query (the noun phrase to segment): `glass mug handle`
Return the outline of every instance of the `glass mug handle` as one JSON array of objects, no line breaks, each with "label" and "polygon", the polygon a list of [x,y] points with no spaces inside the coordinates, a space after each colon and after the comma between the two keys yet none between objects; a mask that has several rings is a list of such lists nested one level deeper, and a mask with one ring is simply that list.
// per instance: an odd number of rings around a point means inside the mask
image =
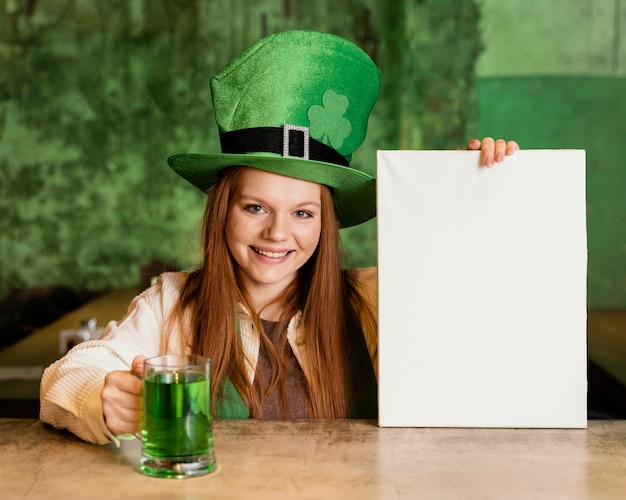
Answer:
[{"label": "glass mug handle", "polygon": [[[143,438],[141,431],[134,433],[129,433],[119,434],[115,435],[115,438],[120,441],[124,440],[128,440],[137,439],[141,441]],[[133,370],[133,366],[131,363],[131,368],[130,373],[135,376],[141,380],[143,380],[143,360],[139,371]],[[148,358],[143,358],[146,359]]]},{"label": "glass mug handle", "polygon": [[[133,359],[133,363],[131,366],[131,374],[132,374],[137,377],[141,380],[143,381],[144,375],[144,362],[146,358],[147,360],[146,356],[142,361],[138,371],[136,370],[135,369],[135,364]],[[141,441],[143,438],[142,433],[140,430],[139,432],[133,433],[130,438],[134,437],[135,438]],[[142,397],[143,399],[143,394]]]}]

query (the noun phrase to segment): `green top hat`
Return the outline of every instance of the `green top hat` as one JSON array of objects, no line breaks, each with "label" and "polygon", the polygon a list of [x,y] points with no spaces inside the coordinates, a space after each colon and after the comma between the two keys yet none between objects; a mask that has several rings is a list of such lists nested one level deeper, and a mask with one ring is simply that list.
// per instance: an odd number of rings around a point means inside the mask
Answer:
[{"label": "green top hat", "polygon": [[220,170],[229,166],[242,165],[326,185],[331,188],[340,223],[344,227],[357,225],[375,216],[376,194],[374,177],[348,166],[352,155],[365,138],[369,114],[379,94],[380,76],[378,69],[369,56],[353,43],[334,35],[311,31],[288,31],[265,37],[249,48],[210,80],[216,121],[219,128],[222,154],[180,154],[167,159],[173,170],[204,192],[217,182]]}]

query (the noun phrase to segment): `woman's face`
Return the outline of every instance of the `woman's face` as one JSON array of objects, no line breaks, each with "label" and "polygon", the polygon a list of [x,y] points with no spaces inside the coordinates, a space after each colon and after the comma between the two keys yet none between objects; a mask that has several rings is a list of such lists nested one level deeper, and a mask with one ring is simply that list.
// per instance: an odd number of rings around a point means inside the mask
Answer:
[{"label": "woman's face", "polygon": [[279,294],[295,279],[298,269],[305,264],[315,251],[319,242],[321,230],[321,185],[314,183],[279,175],[252,168],[245,168],[235,193],[230,202],[226,230],[226,238],[229,249],[239,267],[239,274],[243,285],[254,301],[271,300]]}]

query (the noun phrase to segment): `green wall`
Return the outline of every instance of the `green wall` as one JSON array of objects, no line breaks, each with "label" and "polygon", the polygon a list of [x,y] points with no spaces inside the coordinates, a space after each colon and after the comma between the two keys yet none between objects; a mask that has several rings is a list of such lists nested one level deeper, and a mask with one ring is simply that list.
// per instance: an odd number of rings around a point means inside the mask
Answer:
[{"label": "green wall", "polygon": [[[605,33],[613,29],[620,12],[592,7],[588,0],[561,0],[551,3],[516,0],[361,0],[300,2],[292,0],[245,2],[238,0],[129,0],[121,3],[92,0],[48,0],[44,2],[12,2],[0,11],[0,274],[0,299],[16,289],[54,285],[93,290],[139,284],[141,267],[156,258],[176,267],[190,267],[197,259],[196,232],[204,197],[170,171],[164,160],[173,153],[218,151],[219,145],[211,109],[208,79],[236,54],[263,35],[284,29],[309,28],[337,33],[356,42],[375,58],[383,73],[383,92],[371,118],[367,141],[354,157],[354,165],[373,174],[376,148],[442,149],[462,146],[470,136],[487,134],[516,139],[526,148],[584,148],[588,154],[589,300],[592,307],[626,307],[624,176],[624,64],[619,61],[626,48]],[[374,221],[343,232],[352,265],[370,265],[376,262]]]},{"label": "green wall", "polygon": [[[417,115],[435,124],[452,115],[456,118],[452,132],[432,134],[447,144],[466,134],[469,122],[459,119],[455,111],[462,107],[460,93],[452,100],[446,94],[473,79],[473,62],[478,52],[477,4],[472,0],[402,1],[361,0],[301,2],[282,0],[247,2],[227,0],[191,0],[175,3],[168,0],[129,0],[125,2],[53,0],[34,4],[16,2],[0,12],[0,212],[0,298],[17,289],[61,284],[88,290],[135,285],[141,281],[141,267],[156,258],[174,267],[189,267],[197,261],[197,230],[204,197],[170,171],[164,160],[173,153],[219,151],[218,136],[211,109],[208,80],[234,56],[263,35],[286,29],[317,29],[336,33],[354,41],[371,54],[386,76],[364,147],[354,157],[353,166],[375,173],[375,148],[415,147],[421,135]],[[375,221],[344,233],[352,266],[375,264]],[[467,62],[460,69],[446,65],[446,79],[437,76],[432,64],[449,52],[449,38],[464,21],[470,19]],[[429,71],[427,106],[416,92],[401,92],[405,87],[418,88],[420,72]],[[412,37],[409,32],[428,33],[431,26],[434,32],[446,33],[433,45],[426,36]],[[451,102],[446,115],[437,109],[442,101]],[[425,44],[432,45],[429,56],[423,56]]]}]

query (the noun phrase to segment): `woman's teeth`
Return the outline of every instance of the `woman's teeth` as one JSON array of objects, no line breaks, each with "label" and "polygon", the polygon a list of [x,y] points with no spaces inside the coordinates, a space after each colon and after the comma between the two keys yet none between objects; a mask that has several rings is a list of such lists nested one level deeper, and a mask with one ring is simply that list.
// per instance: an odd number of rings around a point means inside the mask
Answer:
[{"label": "woman's teeth", "polygon": [[270,258],[280,258],[286,256],[289,252],[290,251],[280,252],[271,252],[265,251],[254,247],[254,251],[259,254]]}]

